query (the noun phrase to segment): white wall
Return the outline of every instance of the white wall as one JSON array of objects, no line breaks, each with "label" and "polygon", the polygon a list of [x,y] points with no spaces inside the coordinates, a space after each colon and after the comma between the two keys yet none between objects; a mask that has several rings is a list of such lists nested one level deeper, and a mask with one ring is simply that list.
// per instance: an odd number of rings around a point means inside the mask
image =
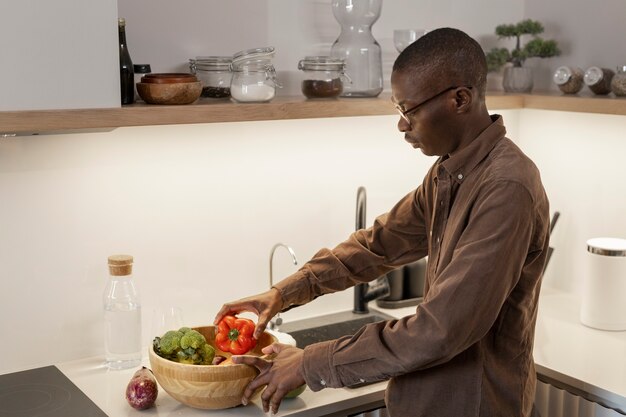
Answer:
[{"label": "white wall", "polygon": [[585,242],[592,237],[613,237],[626,238],[626,188],[624,181],[626,146],[624,135],[626,128],[626,116],[600,115],[526,109],[520,111],[519,126],[520,145],[540,168],[544,184],[549,195],[552,211],[557,210],[562,214],[551,238],[555,250],[545,277],[545,285],[576,293],[581,293],[583,280],[589,277],[589,260]]},{"label": "white wall", "polygon": [[[136,278],[143,296],[145,344],[152,337],[151,314],[156,307],[182,306],[186,324],[209,324],[223,302],[258,292],[268,288],[269,250],[275,242],[291,244],[302,264],[321,247],[335,245],[354,229],[356,187],[363,184],[368,190],[368,224],[419,183],[432,160],[409,148],[395,129],[397,117],[391,116],[345,118],[130,128],[122,128],[106,133],[21,137],[0,140],[0,280],[4,285],[0,297],[0,327],[5,341],[20,341],[20,350],[10,343],[0,344],[0,372],[102,353],[101,295],[107,277],[106,256],[115,253],[130,253],[136,257]],[[545,277],[545,285],[577,293],[585,273],[585,239],[606,235],[626,237],[625,198],[621,181],[626,144],[622,139],[626,126],[625,117],[532,110],[503,111],[510,137],[518,143],[538,164],[554,210],[563,213],[553,236],[554,255]],[[285,313],[285,320],[351,309],[351,291],[317,299],[313,304]],[[283,277],[296,270],[286,252],[276,253],[275,278]],[[59,348],[50,349],[42,356],[32,351],[42,343]]]},{"label": "white wall", "polygon": [[[292,246],[302,264],[320,248],[340,243],[354,229],[356,189],[362,184],[368,191],[368,224],[419,183],[431,160],[412,150],[396,130],[396,116],[131,128],[122,128],[106,133],[21,137],[0,140],[0,281],[4,284],[0,296],[0,325],[4,341],[19,341],[19,350],[13,342],[0,344],[0,372],[102,353],[102,328],[101,297],[107,277],[106,257],[113,253],[128,253],[135,256],[136,276],[144,304],[145,343],[151,338],[151,314],[154,307],[176,305],[183,308],[186,324],[210,324],[222,303],[268,289],[269,249],[279,241]],[[284,319],[352,308],[352,292],[318,299],[312,305],[286,314]],[[273,270],[277,280],[296,270],[286,251],[277,251]],[[45,342],[46,354],[33,354]]]},{"label": "white wall", "polygon": [[2,21],[0,28],[0,111],[43,109],[120,107],[117,17],[117,0],[65,0],[43,1],[3,0],[0,3],[0,14]]}]

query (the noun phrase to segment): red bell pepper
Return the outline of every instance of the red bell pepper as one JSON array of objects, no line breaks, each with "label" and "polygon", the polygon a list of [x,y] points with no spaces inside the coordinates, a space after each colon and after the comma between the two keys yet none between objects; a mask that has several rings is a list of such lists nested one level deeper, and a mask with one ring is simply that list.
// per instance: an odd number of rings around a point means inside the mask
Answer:
[{"label": "red bell pepper", "polygon": [[248,319],[227,315],[219,322],[215,342],[217,347],[224,352],[229,352],[235,355],[241,355],[246,353],[255,347],[257,341],[252,337],[255,329],[255,325],[253,321]]}]

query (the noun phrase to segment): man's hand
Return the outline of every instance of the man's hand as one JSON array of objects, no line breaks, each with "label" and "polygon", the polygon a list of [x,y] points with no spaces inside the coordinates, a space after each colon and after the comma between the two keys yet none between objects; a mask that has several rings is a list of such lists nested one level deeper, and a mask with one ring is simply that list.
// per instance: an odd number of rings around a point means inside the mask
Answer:
[{"label": "man's hand", "polygon": [[264,413],[270,412],[277,413],[282,400],[287,393],[301,386],[306,382],[301,372],[304,350],[285,344],[275,343],[262,349],[262,352],[266,354],[276,354],[276,356],[272,361],[253,356],[232,356],[233,362],[251,365],[256,367],[261,373],[249,383],[243,395],[242,402],[245,406],[257,388],[265,385],[266,387],[261,396]]},{"label": "man's hand", "polygon": [[225,315],[234,315],[243,312],[251,312],[257,315],[258,319],[253,336],[255,339],[259,339],[266,327],[268,322],[279,312],[282,306],[282,301],[280,293],[274,288],[257,295],[245,298],[232,302],[224,304],[216,316],[213,324],[217,325]]}]

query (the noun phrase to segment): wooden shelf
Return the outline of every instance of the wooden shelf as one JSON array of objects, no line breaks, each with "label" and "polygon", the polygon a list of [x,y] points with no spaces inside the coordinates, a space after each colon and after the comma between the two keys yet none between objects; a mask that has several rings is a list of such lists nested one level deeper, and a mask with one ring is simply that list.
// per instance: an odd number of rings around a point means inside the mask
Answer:
[{"label": "wooden shelf", "polygon": [[[268,103],[237,103],[226,100],[201,99],[196,104],[179,106],[161,106],[138,104],[116,108],[0,112],[0,135],[47,133],[75,131],[111,130],[118,127],[156,125],[185,124],[254,121],[383,115],[395,115],[395,110],[391,103],[389,94],[384,94],[377,98],[369,98],[318,100],[308,100],[303,97],[278,97]],[[486,100],[488,109],[515,109],[526,108],[621,115],[626,115],[626,98],[582,96],[567,96],[556,93],[542,93],[525,95],[493,92],[487,94]]]}]

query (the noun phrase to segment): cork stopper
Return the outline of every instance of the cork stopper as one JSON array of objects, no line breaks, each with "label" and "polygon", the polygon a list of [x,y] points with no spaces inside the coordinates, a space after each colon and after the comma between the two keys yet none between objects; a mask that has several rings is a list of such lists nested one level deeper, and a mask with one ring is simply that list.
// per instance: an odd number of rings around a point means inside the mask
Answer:
[{"label": "cork stopper", "polygon": [[122,254],[118,255],[113,255],[108,257],[108,263],[110,275],[115,276],[126,276],[132,274],[132,270],[133,258],[131,255],[125,255]]}]

